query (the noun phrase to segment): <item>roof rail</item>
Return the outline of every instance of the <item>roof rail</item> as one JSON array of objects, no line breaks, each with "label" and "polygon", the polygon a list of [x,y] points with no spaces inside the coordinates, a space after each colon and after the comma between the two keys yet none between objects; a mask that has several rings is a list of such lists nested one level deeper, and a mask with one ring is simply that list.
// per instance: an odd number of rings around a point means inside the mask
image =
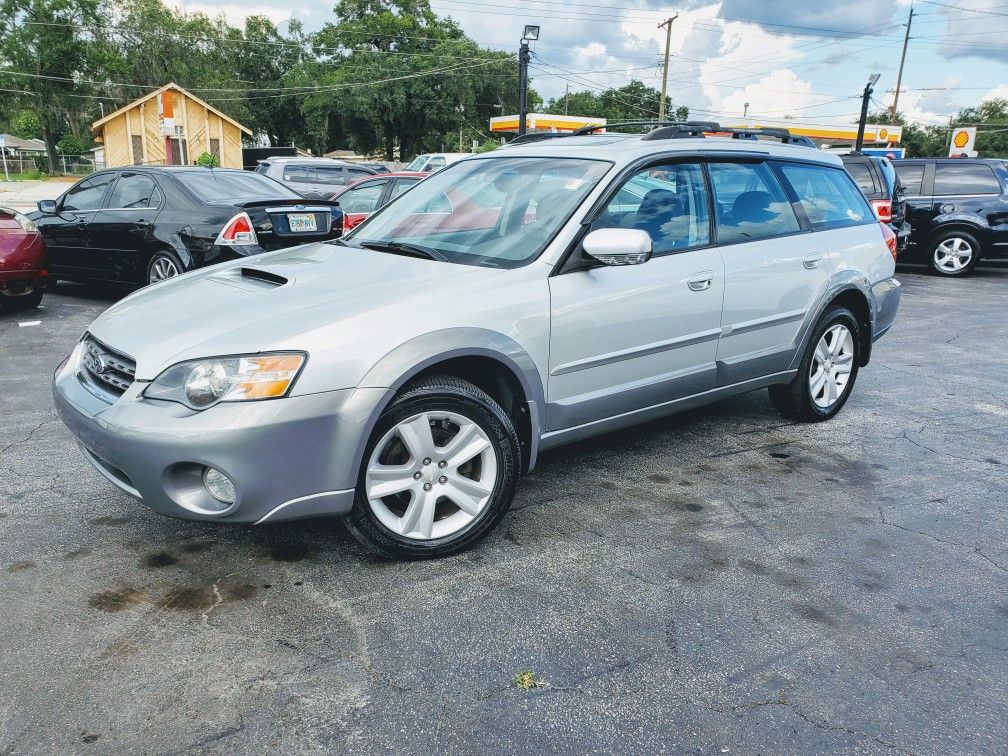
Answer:
[{"label": "roof rail", "polygon": [[627,126],[650,126],[658,128],[670,127],[678,127],[680,131],[689,128],[698,133],[703,133],[703,131],[719,130],[720,126],[713,122],[678,122],[666,120],[634,120],[630,121],[622,121],[586,126],[574,131],[572,135],[587,135],[599,130]]},{"label": "roof rail", "polygon": [[779,139],[782,143],[813,148],[819,148],[812,140],[802,135],[793,135],[787,128],[773,127],[727,127],[722,129],[722,133],[730,133],[733,139],[748,139],[755,140],[760,136],[764,136]]}]

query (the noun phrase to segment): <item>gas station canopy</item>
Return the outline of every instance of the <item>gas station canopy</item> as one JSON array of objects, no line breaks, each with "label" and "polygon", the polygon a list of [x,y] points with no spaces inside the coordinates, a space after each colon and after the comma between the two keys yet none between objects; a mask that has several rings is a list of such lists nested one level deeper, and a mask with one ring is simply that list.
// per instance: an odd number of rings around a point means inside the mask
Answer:
[{"label": "gas station canopy", "polygon": [[[586,126],[597,126],[606,124],[606,118],[601,118],[535,113],[527,113],[526,118],[526,126],[528,131],[565,132],[571,132]],[[490,118],[490,133],[518,133],[519,115],[507,115]]]}]

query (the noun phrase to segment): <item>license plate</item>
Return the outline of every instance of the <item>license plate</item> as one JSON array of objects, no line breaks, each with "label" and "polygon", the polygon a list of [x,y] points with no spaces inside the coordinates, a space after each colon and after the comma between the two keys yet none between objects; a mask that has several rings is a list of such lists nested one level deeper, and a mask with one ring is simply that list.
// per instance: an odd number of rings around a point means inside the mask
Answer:
[{"label": "license plate", "polygon": [[312,232],[317,231],[316,219],[314,214],[289,214],[287,215],[290,232]]}]

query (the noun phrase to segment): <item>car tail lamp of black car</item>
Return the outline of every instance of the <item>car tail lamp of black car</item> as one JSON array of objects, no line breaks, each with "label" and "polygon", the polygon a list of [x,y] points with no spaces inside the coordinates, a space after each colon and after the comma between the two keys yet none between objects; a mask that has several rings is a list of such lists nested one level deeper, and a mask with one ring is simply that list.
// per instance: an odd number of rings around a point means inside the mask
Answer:
[{"label": "car tail lamp of black car", "polygon": [[898,241],[895,233],[886,222],[880,222],[879,224],[887,246],[894,260],[896,260],[898,256]]},{"label": "car tail lamp of black car", "polygon": [[232,246],[247,246],[259,244],[250,219],[247,213],[241,212],[233,217],[227,222],[215,241],[215,245]]},{"label": "car tail lamp of black car", "polygon": [[879,221],[884,223],[888,223],[892,221],[892,204],[891,200],[885,199],[876,199],[870,201],[872,207]]}]

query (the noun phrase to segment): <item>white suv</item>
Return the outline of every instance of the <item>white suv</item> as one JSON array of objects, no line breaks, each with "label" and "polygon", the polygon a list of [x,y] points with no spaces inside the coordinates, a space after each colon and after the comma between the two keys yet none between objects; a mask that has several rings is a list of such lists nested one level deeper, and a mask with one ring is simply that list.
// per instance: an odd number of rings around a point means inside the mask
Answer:
[{"label": "white suv", "polygon": [[901,289],[893,277],[895,238],[880,222],[836,156],[803,147],[744,139],[704,138],[699,128],[672,124],[641,135],[570,136],[481,155],[450,165],[409,190],[338,242],[311,244],[201,269],[136,292],[98,317],[54,377],[56,407],[95,467],[113,483],[163,514],[196,519],[265,523],[322,515],[341,515],[364,544],[385,555],[414,558],[450,554],[480,541],[507,511],[520,474],[533,468],[542,450],[754,389],[768,388],[775,407],[795,421],[823,421],[841,410],[876,341],[894,322]]}]

